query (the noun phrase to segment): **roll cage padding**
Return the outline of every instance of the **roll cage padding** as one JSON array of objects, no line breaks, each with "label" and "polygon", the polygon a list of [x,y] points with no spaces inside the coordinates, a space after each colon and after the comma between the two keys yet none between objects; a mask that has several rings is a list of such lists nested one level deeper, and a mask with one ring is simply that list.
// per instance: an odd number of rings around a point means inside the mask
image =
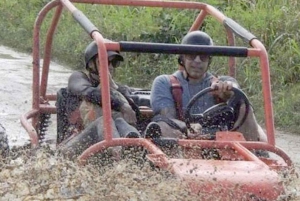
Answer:
[{"label": "roll cage padding", "polygon": [[254,39],[256,39],[256,37],[251,33],[236,22],[230,18],[226,17],[223,23],[225,27],[230,29],[231,30],[237,35],[243,39],[251,45],[251,41]]},{"label": "roll cage padding", "polygon": [[119,42],[120,46],[120,51],[124,52],[128,52],[151,53],[155,53],[178,54],[198,54],[216,56],[228,56],[243,57],[247,57],[248,53],[248,51],[247,47],[241,47],[223,46],[219,46],[197,45],[174,44],[158,43],[136,42],[121,41]]},{"label": "roll cage padding", "polygon": [[75,10],[72,14],[73,18],[84,28],[84,31],[85,29],[90,36],[91,36],[92,32],[97,31],[99,31],[97,27],[79,10]]}]

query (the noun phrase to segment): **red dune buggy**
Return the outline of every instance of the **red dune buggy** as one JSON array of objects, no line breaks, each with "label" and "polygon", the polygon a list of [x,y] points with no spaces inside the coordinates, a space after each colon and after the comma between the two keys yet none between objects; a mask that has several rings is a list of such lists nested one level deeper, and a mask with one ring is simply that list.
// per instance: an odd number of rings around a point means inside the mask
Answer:
[{"label": "red dune buggy", "polygon": [[[95,144],[87,149],[78,157],[78,161],[84,164],[90,156],[113,146],[142,146],[147,152],[146,158],[156,167],[168,170],[180,178],[190,186],[189,190],[193,193],[214,194],[216,199],[229,200],[275,200],[286,193],[281,179],[281,172],[288,172],[293,169],[293,163],[287,154],[275,145],[273,113],[268,55],[264,46],[254,35],[214,7],[205,3],[189,1],[145,0],[72,0],[53,0],[44,6],[37,17],[34,27],[33,54],[33,84],[32,109],[21,117],[22,124],[30,136],[32,147],[38,147],[44,135],[45,126],[51,114],[61,114],[77,110],[66,106],[71,102],[59,101],[68,95],[62,90],[57,94],[47,94],[48,77],[53,37],[63,10],[70,12],[75,20],[97,43],[99,55],[101,81],[103,110],[105,133],[105,140]],[[200,140],[180,139],[112,138],[111,117],[108,69],[106,49],[124,52],[157,53],[170,54],[197,53],[215,56],[229,56],[229,75],[234,77],[236,72],[235,65],[235,57],[258,57],[261,73],[262,93],[264,101],[265,124],[268,142],[246,141],[242,133],[234,131],[215,131],[213,138]],[[210,16],[223,24],[226,31],[228,46],[197,46],[191,47],[187,45],[165,43],[125,41],[105,41],[98,29],[77,7],[73,3],[78,3],[121,6],[174,8],[174,10],[188,9],[200,11],[189,30],[198,30],[202,25],[206,17]],[[152,118],[153,114],[149,102],[149,91],[139,90],[133,96],[139,108],[139,112],[146,121]],[[41,28],[46,16],[52,9],[55,9],[51,25],[48,30],[45,45],[42,71],[40,71],[40,36]],[[213,126],[221,121],[213,121],[224,114],[221,110],[215,108],[205,114],[195,115],[187,113],[186,119],[194,118],[210,120],[207,126]],[[68,136],[67,127],[71,120],[62,115],[57,115],[58,134],[57,141],[59,143]],[[175,158],[168,155],[160,148],[165,146],[172,147],[180,147],[183,152],[182,158]],[[278,157],[259,157],[253,154],[253,150],[262,150],[276,155]],[[235,47],[235,35],[250,44],[250,47]],[[204,150],[213,150],[216,156],[211,159],[204,157]],[[191,106],[194,101],[212,90],[206,89],[197,94],[190,103]],[[243,97],[244,93],[234,88],[234,93]],[[73,118],[72,123],[76,125],[76,118]],[[54,101],[62,103],[54,105]]]}]

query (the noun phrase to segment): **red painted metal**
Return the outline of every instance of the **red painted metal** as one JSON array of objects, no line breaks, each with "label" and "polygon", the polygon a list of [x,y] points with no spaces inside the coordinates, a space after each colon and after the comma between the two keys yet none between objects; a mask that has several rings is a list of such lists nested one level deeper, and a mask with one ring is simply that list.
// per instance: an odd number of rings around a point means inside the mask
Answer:
[{"label": "red painted metal", "polygon": [[204,20],[208,13],[204,10],[201,10],[201,11],[195,20],[191,27],[189,31],[192,31],[199,30],[199,29],[202,25]]},{"label": "red painted metal", "polygon": [[21,116],[21,123],[23,127],[24,127],[28,134],[30,138],[31,142],[32,149],[33,148],[38,147],[38,135],[35,129],[32,125],[28,120],[29,119],[37,115],[38,115],[39,111],[34,109]]},{"label": "red painted metal", "polygon": [[261,73],[262,83],[262,89],[264,100],[265,119],[268,141],[270,144],[275,145],[275,137],[274,139],[275,133],[274,122],[273,111],[272,100],[271,87],[270,72],[269,65],[268,54],[264,46],[259,40],[255,39],[251,40],[251,45],[256,48],[260,50],[260,58],[259,56],[260,62]]},{"label": "red painted metal", "polygon": [[[106,42],[97,29],[88,33],[97,44],[99,53],[99,68],[102,92],[102,99],[105,134],[105,140],[95,144],[83,152],[78,158],[80,164],[85,164],[90,156],[102,151],[109,147],[116,146],[142,146],[148,151],[147,158],[157,167],[169,170],[188,184],[192,193],[203,193],[217,195],[223,200],[231,200],[233,194],[235,198],[246,198],[256,196],[262,199],[274,200],[285,191],[279,180],[280,171],[293,169],[293,164],[287,153],[275,146],[274,123],[269,65],[267,52],[263,44],[257,39],[251,40],[248,52],[248,57],[258,57],[260,62],[261,76],[265,115],[265,120],[268,142],[258,142],[246,141],[241,133],[235,132],[218,132],[215,141],[202,139],[200,140],[178,139],[177,143],[183,150],[183,158],[170,158],[157,146],[149,139],[138,139],[126,138],[112,139],[111,117],[107,55],[106,50],[120,50],[120,43],[112,41]],[[51,50],[55,31],[64,8],[73,14],[79,10],[72,3],[129,6],[139,6],[168,8],[191,9],[201,11],[196,18],[189,31],[199,29],[207,16],[211,16],[222,24],[227,17],[214,7],[204,3],[188,1],[138,0],[72,0],[54,0],[45,5],[36,18],[33,33],[33,62],[32,109],[21,117],[21,123],[28,133],[33,147],[37,147],[39,143],[39,137],[36,128],[40,114],[47,113],[56,114],[56,107],[49,103],[56,100],[56,94],[47,94],[48,76],[50,68]],[[46,16],[52,9],[56,9],[53,15],[52,22],[48,30],[44,50],[44,55],[41,76],[40,72],[40,33],[42,24]],[[200,154],[203,149],[216,149],[221,156],[221,160],[205,160]],[[277,160],[270,158],[259,158],[250,151],[259,149],[271,152],[279,156],[282,160]],[[228,28],[225,30],[229,46],[235,46],[234,32]],[[229,58],[229,75],[236,76],[235,58]],[[141,107],[141,111],[144,116],[150,118],[153,114],[151,108]]]},{"label": "red painted metal", "polygon": [[268,167],[252,161],[231,161],[209,160],[202,160],[174,159],[170,159],[168,163],[172,164],[171,169],[172,172],[188,184],[192,192],[198,194],[200,193],[205,195],[202,200],[250,200],[251,196],[256,196],[263,200],[276,200],[280,194],[284,191],[283,187],[279,184],[280,182],[278,175],[275,171],[270,171]]},{"label": "red painted metal", "polygon": [[49,67],[51,58],[52,44],[55,31],[62,12],[63,7],[61,5],[56,8],[56,11],[53,17],[52,23],[48,31],[47,38],[46,36],[46,41],[44,51],[44,58],[42,72],[41,80],[40,93],[41,96],[44,97],[46,96],[46,92],[48,81]]},{"label": "red painted metal", "polygon": [[131,146],[135,145],[138,146],[142,146],[146,148],[151,154],[154,154],[163,155],[165,163],[168,163],[166,162],[167,160],[166,155],[156,146],[149,140],[142,138],[133,138],[129,139],[125,138],[119,138],[117,139],[115,138],[108,141],[106,140],[99,142],[93,145],[84,151],[78,158],[81,164],[84,164],[87,158],[99,152],[100,151],[104,150],[109,147],[114,146]]}]

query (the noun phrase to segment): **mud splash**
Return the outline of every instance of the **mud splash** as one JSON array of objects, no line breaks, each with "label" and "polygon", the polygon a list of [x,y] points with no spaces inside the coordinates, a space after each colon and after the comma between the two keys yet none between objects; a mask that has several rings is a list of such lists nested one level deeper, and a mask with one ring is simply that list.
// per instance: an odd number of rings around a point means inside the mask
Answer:
[{"label": "mud splash", "polygon": [[[91,164],[81,167],[73,162],[64,160],[55,154],[52,146],[44,150],[38,150],[33,153],[27,149],[20,151],[21,147],[29,143],[29,138],[25,131],[20,124],[20,116],[29,110],[31,106],[32,59],[29,55],[18,53],[11,50],[5,47],[0,47],[0,77],[1,81],[0,90],[1,95],[0,110],[0,122],[4,126],[9,137],[9,143],[11,147],[16,147],[19,151],[12,153],[12,159],[1,162],[0,181],[0,201],[15,200],[114,200],[167,200],[201,200],[201,195],[191,195],[185,190],[186,188],[182,183],[167,172],[155,170],[148,163],[141,166],[134,161],[127,160],[102,166]],[[300,150],[300,137],[292,134],[283,134],[279,132],[276,136],[279,146],[283,148],[293,158],[297,168],[300,168],[300,155],[298,154]],[[66,86],[67,78],[72,71],[55,63],[51,63],[49,82],[49,89],[50,93],[55,93],[61,87]],[[282,200],[300,200],[300,179],[293,179],[287,188],[292,197],[284,196]],[[55,140],[55,130],[48,130],[49,138],[47,142],[50,143]],[[52,127],[55,126],[55,119],[52,119]]]},{"label": "mud splash", "polygon": [[5,165],[0,173],[1,186],[0,191],[1,201],[8,200],[86,200],[90,201],[95,200],[193,200],[195,197],[188,195],[183,185],[176,179],[166,172],[158,171],[154,171],[150,165],[139,166],[132,161],[125,160],[120,162],[104,166],[98,166],[90,164],[83,167],[78,166],[77,164],[70,161],[66,161],[59,157],[54,155],[48,151],[39,150],[35,156],[30,156],[25,152],[18,158]]},{"label": "mud splash", "polygon": [[[225,201],[234,200],[234,191],[231,198],[216,198],[218,188],[215,194],[197,194],[199,195],[190,194],[187,190],[187,186],[168,172],[155,169],[148,163],[139,164],[135,161],[129,159],[125,159],[121,161],[109,163],[103,166],[90,163],[84,166],[81,166],[74,162],[65,160],[47,148],[33,152],[28,150],[19,151],[17,158],[3,164],[0,174],[1,187],[0,188],[0,201],[5,201],[12,200],[17,201],[46,200],[69,201],[118,200],[145,201],[152,200],[171,201],[178,200],[191,201],[198,200]],[[290,186],[288,195],[282,195],[281,200],[300,200],[296,197],[295,186]],[[248,201],[248,199],[239,199],[239,201]]]}]

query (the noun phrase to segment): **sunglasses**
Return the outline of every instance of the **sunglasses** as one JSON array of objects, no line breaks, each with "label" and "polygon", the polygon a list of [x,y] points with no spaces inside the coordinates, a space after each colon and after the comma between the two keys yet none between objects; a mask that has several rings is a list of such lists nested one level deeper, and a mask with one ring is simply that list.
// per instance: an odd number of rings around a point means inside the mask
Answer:
[{"label": "sunglasses", "polygon": [[[88,66],[88,70],[92,73],[94,74],[98,74],[98,59],[96,60],[92,60],[95,62],[90,62]],[[121,62],[119,60],[115,59],[110,59],[112,60],[108,60],[108,66],[111,65],[112,65],[113,68],[115,68],[119,66]]]},{"label": "sunglasses", "polygon": [[192,61],[196,59],[197,56],[199,56],[200,60],[203,62],[208,62],[210,58],[210,56],[206,55],[202,55],[192,54],[188,54],[183,56],[188,60]]}]

